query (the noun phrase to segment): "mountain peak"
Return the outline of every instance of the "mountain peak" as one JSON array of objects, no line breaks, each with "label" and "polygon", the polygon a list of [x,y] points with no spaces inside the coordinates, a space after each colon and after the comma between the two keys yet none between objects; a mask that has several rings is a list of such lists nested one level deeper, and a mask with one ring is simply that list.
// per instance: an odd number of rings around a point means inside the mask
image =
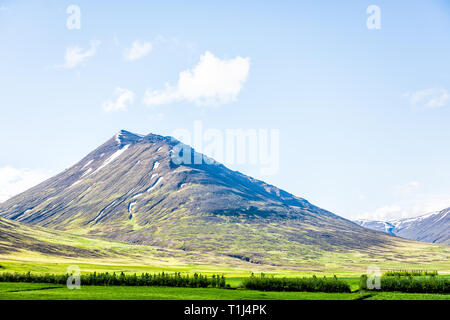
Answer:
[{"label": "mountain peak", "polygon": [[145,136],[144,135],[138,134],[125,130],[123,130],[123,129],[119,131],[116,135],[116,136],[129,137],[141,138]]},{"label": "mountain peak", "polygon": [[176,139],[151,133],[145,135],[134,133],[123,129],[116,133],[113,138],[117,143],[120,147],[120,148],[128,144],[131,144],[139,142],[147,142],[153,143],[161,141],[166,141],[164,142],[171,143],[178,142]]},{"label": "mountain peak", "polygon": [[114,138],[118,144],[122,146],[123,145],[130,143],[136,142],[140,140],[145,136],[142,135],[133,133],[129,131],[124,130],[120,130],[114,137]]}]

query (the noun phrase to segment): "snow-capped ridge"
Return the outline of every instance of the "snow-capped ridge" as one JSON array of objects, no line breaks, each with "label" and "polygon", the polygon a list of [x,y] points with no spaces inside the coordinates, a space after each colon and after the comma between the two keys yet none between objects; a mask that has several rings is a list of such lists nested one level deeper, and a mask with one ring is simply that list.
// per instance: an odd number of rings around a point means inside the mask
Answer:
[{"label": "snow-capped ridge", "polygon": [[410,223],[423,220],[435,215],[439,214],[442,212],[440,211],[435,211],[437,212],[433,212],[419,216],[410,218],[404,218],[387,221],[388,222],[392,223],[393,225],[397,226],[404,223]]},{"label": "snow-capped ridge", "polygon": [[120,130],[114,137],[115,140],[119,146],[125,145],[125,144],[137,142],[143,139],[145,135],[137,134],[124,130]]},{"label": "snow-capped ridge", "polygon": [[425,214],[415,217],[396,219],[385,221],[373,221],[362,219],[354,220],[354,222],[365,228],[385,232],[389,234],[413,240],[424,241],[435,243],[449,243],[448,233],[450,221],[448,215],[450,208]]}]

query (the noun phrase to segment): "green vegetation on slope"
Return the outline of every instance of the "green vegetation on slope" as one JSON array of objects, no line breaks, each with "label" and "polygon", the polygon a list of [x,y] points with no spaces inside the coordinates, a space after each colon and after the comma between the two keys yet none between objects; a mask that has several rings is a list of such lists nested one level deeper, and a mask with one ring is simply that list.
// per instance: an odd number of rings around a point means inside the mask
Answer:
[{"label": "green vegetation on slope", "polygon": [[[450,271],[448,260],[450,253],[450,247],[410,242],[408,247],[399,246],[394,252],[382,247],[378,249],[385,258],[370,257],[357,251],[344,252],[339,250],[327,252],[312,248],[308,251],[298,251],[306,255],[297,254],[289,256],[289,263],[284,264],[281,256],[289,252],[298,250],[287,242],[283,245],[279,242],[280,247],[278,251],[263,245],[273,257],[266,261],[253,261],[254,257],[248,254],[237,254],[233,256],[218,253],[164,248],[154,246],[140,245],[104,239],[92,236],[82,236],[20,223],[0,218],[0,263],[3,267],[0,271],[14,272],[51,273],[66,273],[69,265],[78,265],[83,273],[98,272],[152,273],[165,271],[209,274],[218,273],[230,276],[249,276],[251,272],[260,272],[290,276],[309,275],[320,273],[324,275],[357,276],[365,272],[368,265],[374,264],[383,269],[416,269],[423,268],[439,270],[440,274]],[[237,236],[235,244],[247,249],[245,241]]]},{"label": "green vegetation on slope", "polygon": [[194,251],[186,252],[182,250],[135,244],[103,239],[91,236],[81,236],[35,226],[31,226],[6,219],[0,218],[0,263],[2,267],[0,271],[14,272],[51,273],[66,273],[69,266],[76,265],[81,269],[82,273],[89,272],[137,272],[135,273],[168,271],[170,272],[229,273],[249,274],[249,269],[253,267],[258,271],[275,271],[275,267],[267,266],[255,266],[250,263],[235,258]]}]

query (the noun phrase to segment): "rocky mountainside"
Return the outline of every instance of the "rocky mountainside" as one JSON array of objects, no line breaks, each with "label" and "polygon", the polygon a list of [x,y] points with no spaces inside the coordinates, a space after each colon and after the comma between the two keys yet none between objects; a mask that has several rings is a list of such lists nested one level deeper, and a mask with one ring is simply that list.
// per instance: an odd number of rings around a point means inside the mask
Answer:
[{"label": "rocky mountainside", "polygon": [[[359,257],[363,255],[374,257],[396,248],[409,246],[404,240],[395,238],[383,233],[372,231],[311,204],[307,201],[270,185],[229,169],[209,158],[208,164],[180,164],[173,160],[174,154],[186,156],[178,151],[179,142],[172,138],[151,134],[143,136],[121,131],[72,167],[35,187],[0,204],[0,216],[20,222],[85,235],[99,236],[139,244],[154,245],[188,251],[211,252],[256,263],[277,264],[292,264],[298,261],[305,261],[313,265],[323,259],[333,259],[329,253],[353,253]],[[187,158],[192,159],[200,155],[191,149]]]},{"label": "rocky mountainside", "polygon": [[374,230],[385,232],[389,234],[413,240],[435,243],[450,244],[450,208],[437,212],[435,212],[413,218],[395,219],[397,220],[383,221],[357,220],[355,222],[364,227]]}]

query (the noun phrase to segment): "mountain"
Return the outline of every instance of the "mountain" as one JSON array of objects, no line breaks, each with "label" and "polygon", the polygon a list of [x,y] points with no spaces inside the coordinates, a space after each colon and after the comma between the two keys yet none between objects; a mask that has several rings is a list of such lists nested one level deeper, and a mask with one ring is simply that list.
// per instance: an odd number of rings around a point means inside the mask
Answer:
[{"label": "mountain", "polygon": [[[173,159],[176,154],[193,161],[201,155],[190,149],[179,150],[180,142],[172,138],[151,134],[144,136],[125,131],[121,131],[73,166],[39,185],[0,204],[0,216],[19,222],[86,236],[94,236],[143,245],[148,245],[181,250],[185,252],[201,252],[239,259],[250,263],[277,266],[337,267],[358,262],[365,265],[374,259],[389,256],[390,261],[402,261],[402,255],[393,254],[400,249],[410,260],[420,262],[429,252],[429,246],[397,238],[364,228],[278,188],[229,169],[211,159],[201,164],[177,164]],[[430,260],[441,261],[442,257],[438,254],[432,254]]]},{"label": "mountain", "polygon": [[450,208],[437,212],[435,212],[413,218],[395,219],[397,220],[383,221],[357,220],[355,222],[364,227],[374,230],[385,232],[389,234],[412,240],[422,241],[434,243],[450,244],[450,216],[448,213],[450,212]]}]

